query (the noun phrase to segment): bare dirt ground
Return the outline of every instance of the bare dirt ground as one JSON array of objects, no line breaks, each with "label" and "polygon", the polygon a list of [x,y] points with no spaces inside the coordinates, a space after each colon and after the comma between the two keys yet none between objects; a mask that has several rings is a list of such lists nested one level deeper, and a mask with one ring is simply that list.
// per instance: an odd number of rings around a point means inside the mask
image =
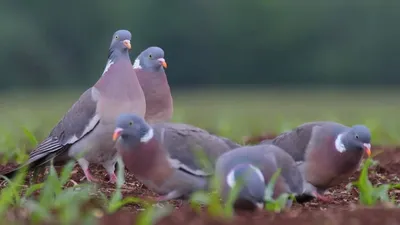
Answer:
[{"label": "bare dirt ground", "polygon": [[[344,224],[349,225],[364,224],[362,225],[377,224],[381,225],[392,224],[400,224],[400,209],[385,205],[369,208],[358,205],[358,191],[354,188],[349,191],[346,188],[347,183],[327,190],[326,195],[334,200],[329,203],[322,202],[315,200],[302,205],[295,202],[292,208],[281,213],[257,212],[238,212],[232,221],[228,221],[209,216],[206,212],[197,213],[190,208],[186,203],[179,200],[169,202],[175,206],[175,210],[170,215],[163,218],[156,223],[162,225],[173,224],[178,225],[182,224],[189,225],[245,224],[249,225],[254,224],[269,224],[273,225],[277,224],[282,225],[290,224],[303,225],[325,224],[334,225]],[[369,170],[369,179],[373,184],[394,183],[400,183],[400,147],[382,146],[373,146],[373,155],[378,154],[373,158],[379,161],[379,165]],[[126,206],[115,214],[102,216],[98,223],[103,225],[114,224],[124,225],[127,224],[133,224],[136,219],[137,213],[142,211],[141,207],[135,204],[131,204]],[[126,182],[123,188],[123,197],[132,196],[145,198],[149,196],[157,196],[139,182],[130,174],[126,170]],[[102,167],[92,166],[91,170],[94,175],[102,180],[99,184],[101,191],[107,195],[111,195],[115,189],[115,185],[107,183],[108,177]],[[79,181],[83,178],[83,173],[80,168],[76,166],[72,175],[71,181],[67,183],[68,187]],[[398,205],[400,202],[400,190],[394,190],[389,193],[396,199]],[[3,173],[15,167],[15,165],[9,164],[0,167],[0,173]],[[356,172],[349,180],[349,182],[354,181],[358,176],[360,172]],[[259,142],[260,137],[255,139],[251,142]],[[268,139],[274,136],[268,135]]]}]

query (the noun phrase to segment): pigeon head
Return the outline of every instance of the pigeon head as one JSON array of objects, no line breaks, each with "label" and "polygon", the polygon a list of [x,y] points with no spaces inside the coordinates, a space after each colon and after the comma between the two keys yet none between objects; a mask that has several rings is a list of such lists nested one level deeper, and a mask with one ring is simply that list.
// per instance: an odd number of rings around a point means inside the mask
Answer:
[{"label": "pigeon head", "polygon": [[259,208],[263,207],[265,200],[264,201],[265,191],[265,182],[264,177],[260,169],[250,164],[240,164],[233,167],[228,174],[226,178],[227,183],[231,189],[236,185],[242,185],[236,202],[242,204],[250,203],[254,206]]},{"label": "pigeon head", "polygon": [[164,50],[159,47],[154,46],[148,48],[142,52],[140,54],[136,59],[133,66],[134,68],[138,68],[149,71],[158,71],[164,69],[161,67],[167,68],[167,64],[164,58]]},{"label": "pigeon head", "polygon": [[109,59],[117,56],[123,54],[128,54],[128,52],[131,48],[131,42],[130,44],[131,38],[131,33],[127,30],[117,30],[113,35],[109,50]]},{"label": "pigeon head", "polygon": [[371,139],[371,135],[370,131],[366,126],[362,125],[353,125],[347,132],[340,134],[336,140],[335,144],[337,149],[342,152],[348,150],[361,150],[365,151],[368,156],[371,154],[371,149],[370,151],[371,145],[370,143]]},{"label": "pigeon head", "polygon": [[136,146],[142,143],[147,143],[152,139],[154,135],[153,130],[147,122],[141,117],[137,115],[133,114],[121,114],[117,119],[116,123],[116,127],[113,134],[113,140],[122,145],[132,147]]}]

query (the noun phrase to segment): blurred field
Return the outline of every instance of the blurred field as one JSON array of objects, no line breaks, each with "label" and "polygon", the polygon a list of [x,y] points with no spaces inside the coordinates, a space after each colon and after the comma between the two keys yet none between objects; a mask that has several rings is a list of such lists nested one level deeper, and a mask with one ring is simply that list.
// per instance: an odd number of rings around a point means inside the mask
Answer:
[{"label": "blurred field", "polygon": [[[308,121],[319,120],[333,120],[349,125],[363,123],[369,126],[372,131],[373,144],[398,144],[399,124],[397,117],[400,112],[398,93],[397,90],[365,88],[361,90],[329,89],[312,90],[280,89],[265,88],[265,90],[234,89],[228,90],[205,89],[185,91],[173,89],[174,104],[175,108],[174,121],[192,124],[241,142],[245,136],[257,135],[265,133],[279,133]],[[0,98],[0,150],[3,154],[2,163],[14,158],[19,164],[26,159],[26,154],[19,154],[34,147],[37,143],[47,136],[53,127],[84,90],[74,90],[63,91],[59,90],[50,92],[17,92],[3,93]],[[22,176],[9,185],[1,182],[0,214],[8,213],[14,218],[30,220],[29,217],[42,220],[50,218],[63,222],[76,220],[83,221],[87,217],[93,219],[90,212],[87,216],[82,208],[86,207],[89,196],[90,185],[78,192],[74,191],[74,186],[84,176],[80,168],[72,163],[64,168],[66,172],[62,172],[59,179],[53,167],[45,183],[22,185],[31,181],[32,175],[26,179]],[[327,214],[330,221],[334,212],[325,209],[347,208],[349,204],[364,204],[362,196],[383,196],[399,199],[398,192],[390,191],[371,184],[397,185],[399,181],[398,175],[400,156],[395,148],[385,147],[383,154],[378,155],[379,167],[370,169],[369,181],[366,174],[362,183],[365,187],[359,188],[361,195],[353,189],[349,191],[346,182],[329,190],[329,194],[335,201],[328,203],[315,201],[302,205],[296,204],[291,212],[312,212],[305,224],[310,224],[313,220],[321,222],[320,218],[310,218],[323,209]],[[103,204],[113,224],[133,224],[133,222],[122,223],[119,214],[110,214],[125,204],[124,201],[130,197],[134,199],[154,195],[137,181],[132,174],[125,173],[126,185],[122,185],[123,169],[119,174],[120,187],[102,181],[98,190],[106,200]],[[184,218],[200,218],[201,224],[210,224],[204,215],[189,213],[182,208],[182,201],[170,201],[176,210],[168,218],[164,224],[178,224]],[[159,211],[144,210],[141,204],[128,204],[124,206],[126,218],[134,218],[137,213],[143,212],[144,218],[156,218]],[[12,206],[17,207],[29,207],[29,203],[34,205],[31,216],[18,216],[9,213]],[[17,188],[28,187],[33,190],[41,189],[39,198],[34,200],[27,196],[18,197],[22,192]],[[92,165],[91,172],[97,177],[106,177],[104,169]],[[360,214],[358,218],[363,219],[376,216],[376,212]],[[52,209],[59,209],[60,215],[51,217],[46,213],[55,211]],[[359,176],[358,172],[348,180],[353,182]],[[272,224],[269,216],[264,216],[265,220]],[[8,200],[15,198],[15,204]],[[93,203],[93,210],[99,206]],[[8,163],[3,169],[10,167]],[[34,193],[28,190],[24,193]],[[259,216],[253,215],[259,221]]]},{"label": "blurred field", "polygon": [[[392,90],[375,90],[371,88],[366,88],[354,91],[333,89],[315,91],[309,90],[284,89],[252,90],[222,90],[208,89],[185,91],[173,91],[175,110],[174,121],[192,124],[241,142],[243,136],[255,135],[263,133],[278,133],[307,121],[318,120],[332,120],[342,122],[348,125],[359,123],[364,123],[369,126],[373,134],[373,144],[397,144],[400,131],[400,122],[397,117],[400,113],[400,103],[399,92]],[[0,98],[1,107],[0,116],[0,145],[4,150],[11,149],[29,149],[35,144],[27,141],[25,130],[31,131],[38,141],[42,140],[84,90],[75,91],[27,92],[16,94],[16,92],[3,93]]]}]

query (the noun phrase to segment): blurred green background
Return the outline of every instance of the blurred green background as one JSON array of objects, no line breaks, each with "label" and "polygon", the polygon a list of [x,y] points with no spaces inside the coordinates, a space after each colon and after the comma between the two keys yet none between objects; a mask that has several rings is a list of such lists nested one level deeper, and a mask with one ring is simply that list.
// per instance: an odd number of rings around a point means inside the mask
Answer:
[{"label": "blurred green background", "polygon": [[400,30],[397,25],[400,20],[400,2],[392,0],[301,0],[255,0],[251,1],[235,0],[196,0],[192,1],[172,0],[125,0],[88,2],[79,0],[59,1],[44,0],[38,1],[4,1],[0,5],[0,65],[2,69],[0,76],[0,87],[4,89],[22,86],[27,87],[81,86],[86,87],[94,82],[103,71],[112,34],[118,29],[129,29],[132,33],[132,58],[148,46],[155,45],[164,48],[169,67],[168,71],[169,81],[173,87],[188,87],[210,85],[216,86],[249,84],[270,85],[305,84],[357,85],[376,84],[394,84],[400,82],[399,70],[400,50]]},{"label": "blurred green background", "polygon": [[196,0],[192,1],[164,0],[99,1],[93,2],[73,0],[67,1],[26,1],[2,1],[0,9],[0,65],[2,69],[0,76],[0,129],[1,133],[0,142],[4,149],[31,149],[34,144],[27,141],[27,129],[39,140],[43,139],[83,91],[94,83],[103,71],[112,34],[119,29],[129,29],[132,33],[132,60],[145,48],[156,45],[164,48],[168,65],[167,74],[174,99],[174,121],[190,123],[240,141],[244,136],[260,134],[264,132],[280,132],[310,120],[334,120],[350,125],[357,123],[366,123],[373,130],[373,143],[397,143],[400,132],[398,117],[400,113],[398,91],[400,62],[400,30],[397,25],[400,20],[400,2],[387,0],[339,0],[335,1],[321,0],[255,0],[251,1],[235,0]]}]

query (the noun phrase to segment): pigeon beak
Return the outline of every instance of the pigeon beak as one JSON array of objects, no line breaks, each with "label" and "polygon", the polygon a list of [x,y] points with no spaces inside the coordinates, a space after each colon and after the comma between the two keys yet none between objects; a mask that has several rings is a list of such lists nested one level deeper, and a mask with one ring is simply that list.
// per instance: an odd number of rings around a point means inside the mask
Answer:
[{"label": "pigeon beak", "polygon": [[158,60],[164,68],[167,68],[167,64],[164,58],[159,58]]},{"label": "pigeon beak", "polygon": [[131,45],[130,40],[124,40],[123,43],[129,50],[131,49]]},{"label": "pigeon beak", "polygon": [[120,136],[123,130],[122,128],[116,128],[114,131],[112,138],[113,138],[113,141],[116,141]]},{"label": "pigeon beak", "polygon": [[371,154],[371,144],[367,143],[364,143],[363,146],[364,146],[364,150],[369,157]]}]

